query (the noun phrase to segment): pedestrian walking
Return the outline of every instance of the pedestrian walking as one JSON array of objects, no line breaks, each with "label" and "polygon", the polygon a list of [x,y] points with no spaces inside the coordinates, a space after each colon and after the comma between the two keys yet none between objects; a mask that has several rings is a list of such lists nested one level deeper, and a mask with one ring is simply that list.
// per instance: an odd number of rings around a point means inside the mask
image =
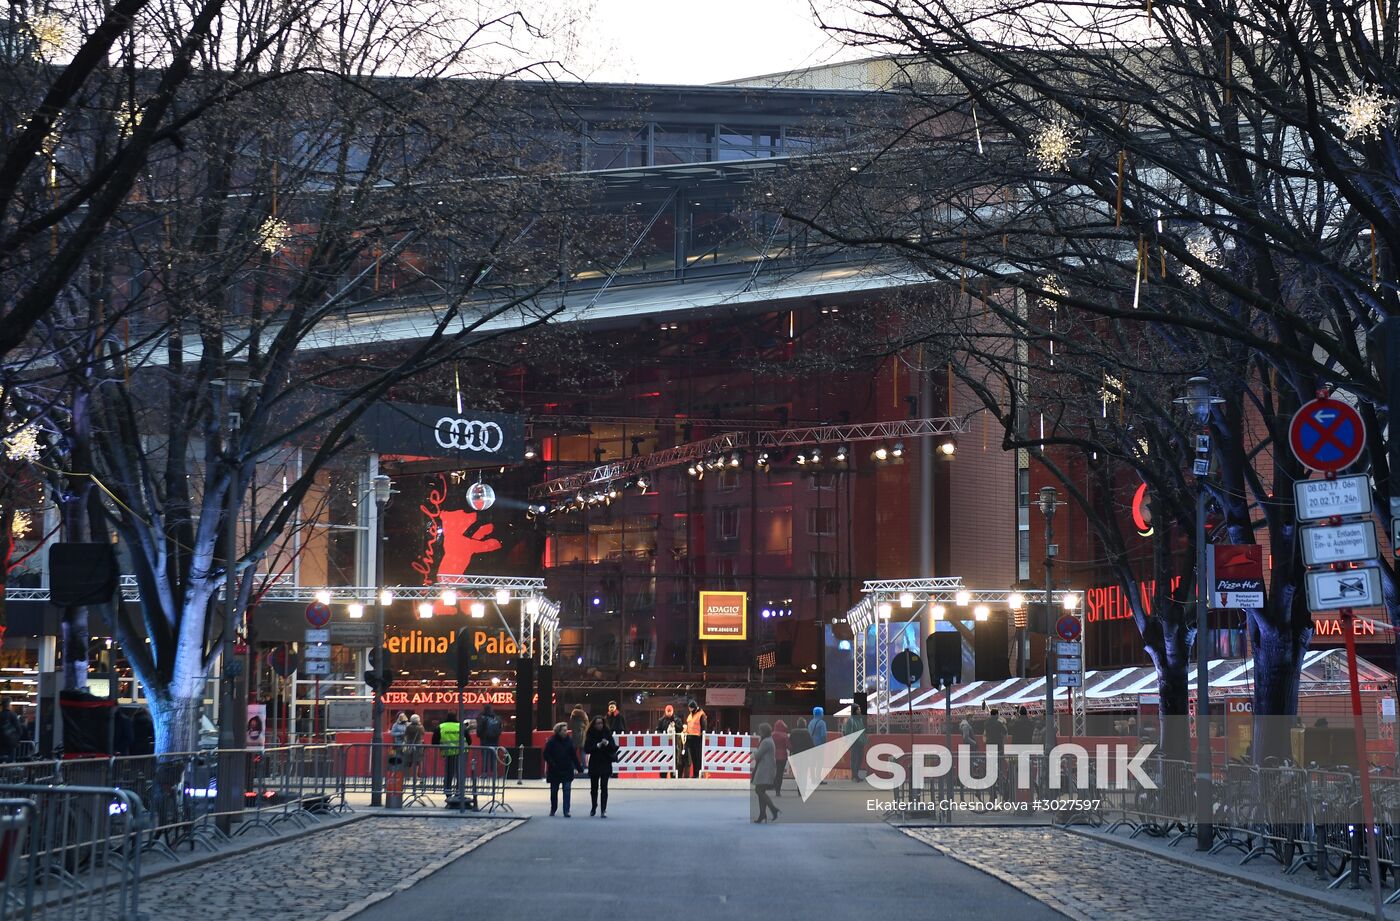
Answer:
[{"label": "pedestrian walking", "polygon": [[571,817],[571,787],[574,776],[584,770],[577,750],[569,739],[567,722],[560,721],[553,728],[553,734],[544,747],[543,755],[550,792],[550,815],[555,817],[559,804],[559,794],[561,787],[563,794],[563,813],[566,818]]},{"label": "pedestrian walking", "polygon": [[975,737],[973,727],[969,719],[964,715],[959,724],[959,730],[962,742],[970,747],[975,744]]},{"label": "pedestrian walking", "polygon": [[405,733],[409,722],[407,714],[403,712],[399,712],[390,729],[391,743],[389,762],[391,768],[402,767],[404,760]]},{"label": "pedestrian walking", "polygon": [[852,781],[860,781],[864,775],[864,757],[867,745],[866,724],[864,712],[858,704],[852,704],[851,714],[846,720],[843,726],[843,736],[856,736],[857,741],[852,744],[849,755],[850,774]]},{"label": "pedestrian walking", "polygon": [[773,725],[772,737],[775,753],[775,777],[773,789],[775,796],[780,797],[788,763],[790,740],[787,724],[779,718]]},{"label": "pedestrian walking", "polygon": [[588,757],[588,772],[590,780],[591,816],[600,814],[605,819],[608,802],[608,782],[611,776],[613,764],[616,758],[617,746],[613,733],[602,716],[596,716],[586,734],[584,750]]},{"label": "pedestrian walking", "polygon": [[571,740],[582,762],[583,760],[583,751],[586,732],[589,722],[587,714],[581,705],[575,705],[570,713],[568,721]]},{"label": "pedestrian walking", "polygon": [[812,718],[807,725],[814,746],[819,746],[827,742],[828,728],[824,716],[824,709],[818,705],[812,709]]},{"label": "pedestrian walking", "polygon": [[688,710],[685,726],[688,767],[693,777],[700,777],[702,768],[703,736],[706,730],[706,714],[692,698],[687,704]]},{"label": "pedestrian walking", "polygon": [[751,768],[751,783],[758,800],[758,817],[752,821],[759,823],[769,821],[768,812],[772,814],[771,820],[776,820],[780,812],[773,803],[769,795],[777,777],[776,770],[775,745],[772,739],[773,727],[766,722],[757,727],[760,742],[753,754]]}]

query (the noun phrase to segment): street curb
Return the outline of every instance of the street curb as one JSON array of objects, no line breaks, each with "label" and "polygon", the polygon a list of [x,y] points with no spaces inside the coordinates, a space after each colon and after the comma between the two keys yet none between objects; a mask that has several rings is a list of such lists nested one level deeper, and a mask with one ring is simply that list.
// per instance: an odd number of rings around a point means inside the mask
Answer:
[{"label": "street curb", "polygon": [[512,819],[492,819],[503,823],[500,827],[470,841],[398,882],[392,888],[374,893],[367,897],[358,904],[340,910],[325,916],[321,921],[346,921],[376,904],[389,898],[396,893],[407,889],[496,837],[513,830],[524,824],[529,818],[524,817]]},{"label": "street curb", "polygon": [[[1032,887],[1013,875],[963,855],[956,854],[953,849],[927,840],[914,833],[916,829],[894,826],[905,835],[943,855],[1010,885],[1014,889],[1059,913],[1072,921],[1100,921]],[[927,828],[936,826],[920,826],[920,828]]]},{"label": "street curb", "polygon": [[170,863],[147,870],[143,867],[140,877],[141,882],[169,874],[199,867],[213,862],[259,850],[264,848],[344,826],[372,817],[375,813],[363,812],[347,816],[343,815],[331,823],[318,824],[270,837],[246,839],[237,845]]},{"label": "street curb", "polygon": [[1284,881],[1274,882],[1263,880],[1232,868],[1202,861],[1198,862],[1169,852],[1164,852],[1128,839],[1120,839],[1088,829],[1067,827],[1060,829],[1087,839],[1118,846],[1124,849],[1147,854],[1185,866],[1248,885],[1271,894],[1281,894],[1325,908],[1337,913],[1372,920],[1374,916],[1369,908],[1332,901],[1314,890]]}]

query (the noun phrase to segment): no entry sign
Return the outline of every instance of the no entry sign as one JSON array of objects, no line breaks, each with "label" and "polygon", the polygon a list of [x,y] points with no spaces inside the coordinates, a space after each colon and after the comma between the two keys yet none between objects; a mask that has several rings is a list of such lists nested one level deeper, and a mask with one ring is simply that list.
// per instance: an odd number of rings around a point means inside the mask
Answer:
[{"label": "no entry sign", "polygon": [[1360,415],[1349,404],[1330,398],[1318,398],[1304,404],[1292,418],[1289,428],[1289,442],[1294,455],[1305,466],[1323,473],[1333,473],[1348,467],[1360,456],[1365,444],[1365,427]]},{"label": "no entry sign", "polygon": [[1064,614],[1056,622],[1056,633],[1059,638],[1066,641],[1074,641],[1078,639],[1082,629],[1079,619],[1071,614]]},{"label": "no entry sign", "polygon": [[308,623],[314,628],[318,628],[325,627],[331,618],[331,612],[329,607],[318,601],[307,605],[305,612],[305,616]]}]

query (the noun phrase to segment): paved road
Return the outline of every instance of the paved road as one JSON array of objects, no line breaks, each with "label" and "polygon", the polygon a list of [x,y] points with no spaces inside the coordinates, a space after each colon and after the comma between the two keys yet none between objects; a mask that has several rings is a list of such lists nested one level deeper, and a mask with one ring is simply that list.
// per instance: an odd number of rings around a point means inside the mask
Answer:
[{"label": "paved road", "polygon": [[884,824],[749,823],[747,791],[617,790],[606,820],[589,817],[585,783],[571,819],[549,817],[533,790],[512,798],[518,809],[536,814],[530,821],[356,916],[356,921],[456,921],[466,915],[500,921],[566,917],[573,921],[622,921],[678,917],[709,921],[760,917],[866,921],[879,918],[940,917],[971,921],[1013,918],[1023,921],[1060,918],[1059,914],[1005,884],[946,856]]},{"label": "paved road", "polygon": [[909,834],[965,861],[1034,891],[1076,921],[1099,921],[1106,918],[1223,919],[1230,921],[1282,921],[1286,919],[1337,921],[1356,916],[1330,910],[1313,902],[1277,893],[1266,893],[1246,883],[1054,828],[911,828]]}]

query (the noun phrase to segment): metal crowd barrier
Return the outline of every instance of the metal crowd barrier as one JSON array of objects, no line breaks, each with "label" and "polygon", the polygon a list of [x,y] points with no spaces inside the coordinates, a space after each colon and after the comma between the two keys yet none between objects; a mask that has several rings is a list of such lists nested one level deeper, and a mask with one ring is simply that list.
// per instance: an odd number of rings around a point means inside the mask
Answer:
[{"label": "metal crowd barrier", "polygon": [[[396,746],[387,743],[381,747],[385,760],[385,798],[388,803],[396,793],[399,806],[447,807],[488,812],[511,811],[506,799],[507,778],[516,760],[509,749],[502,747],[436,745]],[[368,793],[371,789],[372,743],[336,744],[337,776],[335,790],[338,802],[344,803],[347,793]]]},{"label": "metal crowd barrier", "polygon": [[97,921],[139,921],[139,883],[145,813],[141,799],[127,790],[103,787],[7,784],[0,785],[0,917],[11,919],[93,919]]}]

